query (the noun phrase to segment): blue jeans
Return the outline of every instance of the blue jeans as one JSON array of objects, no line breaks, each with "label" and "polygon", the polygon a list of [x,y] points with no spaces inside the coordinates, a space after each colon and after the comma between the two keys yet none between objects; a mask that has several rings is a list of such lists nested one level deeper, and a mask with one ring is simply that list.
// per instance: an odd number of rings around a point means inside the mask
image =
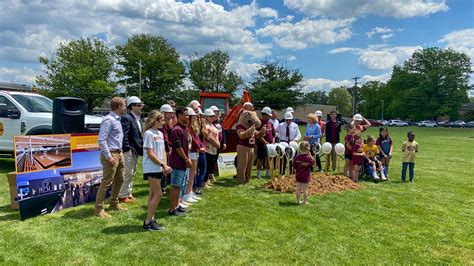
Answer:
[{"label": "blue jeans", "polygon": [[178,169],[173,169],[172,173],[171,174],[171,180],[170,185],[175,187],[179,187],[180,189],[180,197],[181,197],[185,194],[186,188],[188,182],[189,174],[189,169],[184,170]]},{"label": "blue jeans", "polygon": [[196,176],[195,181],[193,185],[194,188],[202,188],[202,183],[207,170],[206,167],[207,163],[206,161],[206,157],[205,153],[199,153],[198,162],[198,167]]},{"label": "blue jeans", "polygon": [[409,173],[410,181],[413,181],[414,179],[414,167],[415,163],[407,162],[403,162],[402,165],[402,173],[401,177],[402,181],[405,181],[406,179],[406,175],[407,165],[409,169]]}]

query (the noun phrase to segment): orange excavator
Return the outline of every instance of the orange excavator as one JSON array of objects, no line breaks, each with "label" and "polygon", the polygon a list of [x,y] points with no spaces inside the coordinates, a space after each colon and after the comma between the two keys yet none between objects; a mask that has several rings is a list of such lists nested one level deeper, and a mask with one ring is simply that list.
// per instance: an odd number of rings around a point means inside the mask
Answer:
[{"label": "orange excavator", "polygon": [[200,102],[203,109],[204,110],[214,105],[218,107],[220,111],[222,118],[222,126],[226,136],[226,149],[222,152],[235,152],[236,150],[238,138],[236,133],[235,126],[238,121],[238,117],[240,112],[243,108],[243,104],[246,102],[252,102],[250,95],[250,93],[244,89],[242,99],[229,111],[229,105],[230,93],[200,92]]}]

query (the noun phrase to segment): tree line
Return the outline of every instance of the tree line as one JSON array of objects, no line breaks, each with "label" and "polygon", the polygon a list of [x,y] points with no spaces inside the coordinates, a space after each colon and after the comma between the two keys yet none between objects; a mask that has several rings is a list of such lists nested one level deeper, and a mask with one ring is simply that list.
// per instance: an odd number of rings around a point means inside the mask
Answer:
[{"label": "tree line", "polygon": [[[378,118],[390,118],[396,118],[417,120],[434,118],[447,115],[454,118],[459,117],[459,108],[468,101],[467,90],[474,88],[468,83],[472,72],[470,58],[465,54],[450,49],[428,48],[416,51],[403,65],[393,67],[392,75],[388,82],[368,82],[359,87],[341,87],[333,88],[328,92],[320,91],[302,92],[303,74],[297,69],[293,69],[280,61],[265,61],[260,64],[257,71],[249,82],[245,83],[239,75],[229,69],[230,55],[226,52],[218,49],[202,55],[196,53],[186,59],[181,58],[178,52],[164,37],[147,34],[137,34],[130,37],[125,44],[109,48],[102,40],[91,38],[83,38],[60,44],[58,48],[47,56],[39,56],[39,62],[43,65],[44,73],[35,79],[42,93],[52,98],[59,96],[75,96],[85,100],[88,112],[114,94],[140,95],[148,109],[156,108],[172,98],[180,105],[184,105],[193,99],[199,99],[199,91],[222,92],[231,93],[233,102],[240,98],[240,92],[244,89],[248,89],[256,107],[268,106],[277,109],[309,103],[335,105],[344,116],[351,116],[354,102],[356,111],[364,113],[365,117]],[[186,78],[193,83],[191,87],[183,86]]]}]

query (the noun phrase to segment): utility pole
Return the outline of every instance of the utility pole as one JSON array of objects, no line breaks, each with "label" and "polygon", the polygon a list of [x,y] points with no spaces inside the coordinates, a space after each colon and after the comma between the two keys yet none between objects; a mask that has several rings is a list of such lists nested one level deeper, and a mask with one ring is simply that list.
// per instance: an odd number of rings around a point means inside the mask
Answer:
[{"label": "utility pole", "polygon": [[139,96],[137,96],[141,99],[142,98],[141,94],[142,86],[142,79],[141,75],[142,65],[142,61],[140,60],[138,64],[139,66]]},{"label": "utility pole", "polygon": [[384,116],[384,100],[380,100],[380,101],[382,105],[381,120],[385,119],[383,118]]},{"label": "utility pole", "polygon": [[351,79],[355,80],[354,81],[354,86],[352,91],[353,109],[353,115],[355,115],[355,106],[356,108],[355,104],[356,106],[355,97],[355,92],[357,88],[358,83],[358,79],[360,79],[360,77],[357,77],[357,76]]}]

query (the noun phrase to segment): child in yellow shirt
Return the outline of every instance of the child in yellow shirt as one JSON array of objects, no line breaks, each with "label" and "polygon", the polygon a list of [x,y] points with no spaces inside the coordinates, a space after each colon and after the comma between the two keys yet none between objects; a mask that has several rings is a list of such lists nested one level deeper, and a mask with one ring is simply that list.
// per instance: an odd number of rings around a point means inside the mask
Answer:
[{"label": "child in yellow shirt", "polygon": [[403,142],[402,149],[403,155],[402,170],[402,174],[401,176],[402,182],[406,182],[406,175],[407,165],[409,169],[410,182],[414,182],[414,168],[416,156],[416,154],[418,151],[419,144],[415,141],[415,134],[411,131],[406,134],[408,135],[407,136],[408,140]]},{"label": "child in yellow shirt", "polygon": [[[388,179],[385,177],[384,170],[382,162],[379,161],[377,157],[380,152],[377,146],[375,145],[376,141],[374,137],[369,135],[367,138],[367,142],[363,147],[363,152],[365,155],[369,166],[367,170],[370,175],[371,173],[375,181],[376,180],[380,179],[384,181]],[[377,166],[379,167],[379,170],[381,174],[381,177],[378,176],[376,172]]]}]

